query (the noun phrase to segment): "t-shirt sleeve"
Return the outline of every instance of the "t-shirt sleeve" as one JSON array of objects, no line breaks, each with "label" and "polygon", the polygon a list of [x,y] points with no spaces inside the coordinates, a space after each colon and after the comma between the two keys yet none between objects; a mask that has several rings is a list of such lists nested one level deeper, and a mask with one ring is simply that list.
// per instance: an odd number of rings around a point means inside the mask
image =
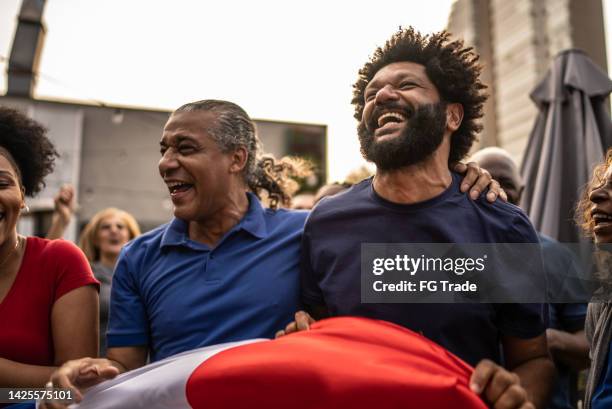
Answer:
[{"label": "t-shirt sleeve", "polygon": [[54,302],[71,291],[80,287],[88,285],[93,285],[99,291],[99,282],[95,279],[88,261],[82,251],[70,241],[62,240],[53,240],[48,248],[48,253],[54,260],[56,274],[54,278]]},{"label": "t-shirt sleeve", "polygon": [[[545,332],[546,326],[546,312],[544,303],[524,303],[522,304],[512,303],[506,304],[497,304],[496,306],[498,321],[498,327],[503,335],[511,336],[523,339],[535,338]],[[506,243],[540,243],[536,232],[528,218],[523,212],[519,212],[515,217],[509,230]],[[540,274],[543,273],[542,261],[540,256],[539,264]]]},{"label": "t-shirt sleeve", "polygon": [[525,304],[508,303],[506,304],[495,304],[495,308],[497,312],[498,321],[497,325],[500,331],[504,335],[525,339],[534,338],[544,333],[546,327],[544,319],[544,304],[533,303]]},{"label": "t-shirt sleeve", "polygon": [[107,347],[145,346],[149,344],[149,339],[148,322],[145,309],[139,289],[137,278],[137,274],[132,265],[129,258],[129,254],[124,247],[121,253],[116,267],[111,288],[110,307],[109,320],[107,334]]},{"label": "t-shirt sleeve", "polygon": [[568,332],[576,332],[584,329],[585,321],[587,310],[587,304],[581,303],[567,303],[565,304],[556,304],[555,306],[559,307],[559,320],[561,329]]},{"label": "t-shirt sleeve", "polygon": [[309,225],[307,221],[302,238],[300,256],[300,278],[302,303],[305,305],[317,306],[325,304],[322,292],[318,284],[318,281],[312,265],[311,255],[312,243]]},{"label": "t-shirt sleeve", "polygon": [[508,235],[506,242],[509,243],[539,243],[540,241],[536,232],[533,226],[526,215],[520,210],[515,216],[512,222],[511,227],[509,230]]}]

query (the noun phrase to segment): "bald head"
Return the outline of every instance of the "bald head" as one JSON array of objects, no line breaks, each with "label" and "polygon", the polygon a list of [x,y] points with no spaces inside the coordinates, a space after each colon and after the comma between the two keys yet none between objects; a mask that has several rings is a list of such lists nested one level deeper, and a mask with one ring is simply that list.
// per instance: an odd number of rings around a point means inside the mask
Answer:
[{"label": "bald head", "polygon": [[478,151],[472,156],[470,160],[476,162],[480,167],[489,171],[493,178],[499,182],[501,186],[507,193],[509,202],[518,205],[523,188],[522,180],[519,173],[518,168],[512,158],[507,151],[497,147],[488,147]]}]

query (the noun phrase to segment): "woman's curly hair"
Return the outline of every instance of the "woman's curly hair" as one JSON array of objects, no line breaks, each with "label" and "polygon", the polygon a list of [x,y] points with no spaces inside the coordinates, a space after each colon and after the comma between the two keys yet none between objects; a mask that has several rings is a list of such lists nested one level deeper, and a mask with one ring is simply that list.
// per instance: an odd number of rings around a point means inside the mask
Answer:
[{"label": "woman's curly hair", "polygon": [[222,152],[227,153],[232,151],[241,146],[245,147],[248,153],[247,162],[244,171],[244,179],[249,189],[261,199],[266,197],[270,207],[275,209],[280,205],[286,207],[290,205],[293,194],[299,189],[299,184],[293,179],[307,177],[313,173],[312,164],[304,159],[285,157],[276,161],[271,155],[261,155],[261,143],[257,135],[255,124],[244,110],[238,105],[228,101],[216,100],[202,100],[186,104],[178,108],[175,112],[186,112],[209,111],[216,114],[216,124],[206,131],[215,139]]},{"label": "woman's curly hair", "polygon": [[365,104],[364,93],[367,85],[381,68],[395,62],[412,62],[423,65],[428,76],[439,92],[441,100],[450,103],[459,103],[463,106],[464,114],[463,120],[459,128],[452,136],[449,163],[457,162],[466,156],[482,127],[478,120],[483,116],[483,105],[487,98],[485,91],[486,87],[479,79],[482,68],[472,47],[464,47],[463,40],[451,41],[449,32],[444,31],[424,36],[411,27],[397,31],[382,47],[378,47],[372,57],[359,71],[357,80],[354,84],[352,103],[355,109],[354,116],[360,122]]},{"label": "woman's curly hair", "polygon": [[53,171],[55,158],[59,156],[53,144],[46,136],[46,130],[42,125],[16,110],[0,106],[0,147],[10,154],[9,161],[13,162],[26,195],[32,196],[41,191],[45,185],[44,178]]},{"label": "woman's curly hair", "polygon": [[581,227],[585,235],[589,237],[593,237],[593,231],[595,224],[591,214],[591,210],[593,203],[590,199],[590,195],[593,190],[605,183],[605,173],[612,164],[612,148],[609,148],[604,161],[595,166],[591,180],[585,185],[580,198],[576,206],[575,213],[575,220],[579,227]]}]

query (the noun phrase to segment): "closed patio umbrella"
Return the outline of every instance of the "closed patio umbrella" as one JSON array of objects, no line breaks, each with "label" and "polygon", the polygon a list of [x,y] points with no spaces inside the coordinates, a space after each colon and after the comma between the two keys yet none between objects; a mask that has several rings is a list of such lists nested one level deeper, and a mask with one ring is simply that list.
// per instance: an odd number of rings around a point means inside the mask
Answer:
[{"label": "closed patio umbrella", "polygon": [[536,230],[562,242],[579,242],[582,236],[573,220],[573,210],[582,189],[589,179],[594,166],[602,161],[608,147],[612,146],[612,125],[607,105],[607,97],[612,90],[612,82],[605,72],[597,66],[581,50],[568,50],[557,55],[543,80],[535,87],[530,96],[540,110],[531,133],[521,168],[521,173],[525,186],[521,206],[528,214]]}]

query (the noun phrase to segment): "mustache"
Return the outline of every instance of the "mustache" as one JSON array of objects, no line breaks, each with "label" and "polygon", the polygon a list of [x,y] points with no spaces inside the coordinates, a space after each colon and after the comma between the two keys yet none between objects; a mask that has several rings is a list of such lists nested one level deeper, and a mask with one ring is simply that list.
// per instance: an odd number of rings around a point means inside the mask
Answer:
[{"label": "mustache", "polygon": [[410,104],[401,104],[397,102],[390,102],[385,104],[375,105],[375,106],[370,117],[371,118],[368,122],[368,129],[372,130],[378,128],[378,118],[386,111],[399,111],[404,113],[407,119],[410,119],[414,114],[416,110],[415,107]]}]

